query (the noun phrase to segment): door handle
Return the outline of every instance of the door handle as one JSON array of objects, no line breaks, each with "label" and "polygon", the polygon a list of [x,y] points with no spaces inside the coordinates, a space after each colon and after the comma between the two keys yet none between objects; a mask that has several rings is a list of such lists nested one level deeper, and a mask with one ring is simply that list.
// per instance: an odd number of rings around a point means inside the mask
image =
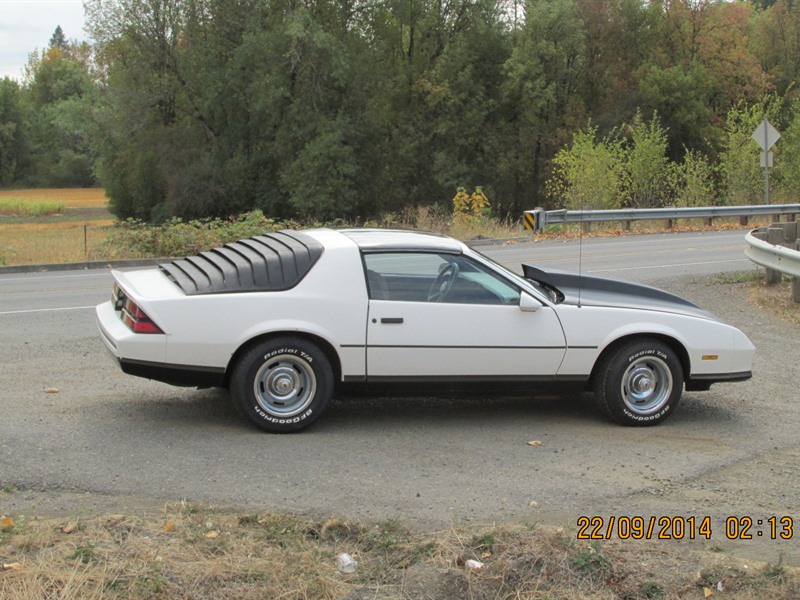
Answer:
[{"label": "door handle", "polygon": [[405,321],[404,320],[403,318],[381,318],[381,323],[384,324],[401,324]]}]

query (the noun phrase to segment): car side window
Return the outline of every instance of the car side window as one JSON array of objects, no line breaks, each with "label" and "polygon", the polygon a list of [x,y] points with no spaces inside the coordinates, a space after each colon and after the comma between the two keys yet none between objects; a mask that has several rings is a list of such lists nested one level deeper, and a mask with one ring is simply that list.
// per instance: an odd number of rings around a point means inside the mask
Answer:
[{"label": "car side window", "polygon": [[484,266],[460,255],[416,252],[365,253],[364,260],[370,298],[376,300],[501,305],[518,304],[520,296],[519,289]]}]

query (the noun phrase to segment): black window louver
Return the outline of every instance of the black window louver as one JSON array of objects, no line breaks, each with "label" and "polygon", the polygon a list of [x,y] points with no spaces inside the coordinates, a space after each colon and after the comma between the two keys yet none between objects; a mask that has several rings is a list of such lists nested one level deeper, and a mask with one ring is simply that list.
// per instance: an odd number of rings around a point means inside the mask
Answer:
[{"label": "black window louver", "polygon": [[304,233],[286,230],[262,235],[228,244],[197,255],[160,264],[160,269],[188,295],[288,290],[298,284],[305,276],[323,253],[323,246],[313,238]]}]

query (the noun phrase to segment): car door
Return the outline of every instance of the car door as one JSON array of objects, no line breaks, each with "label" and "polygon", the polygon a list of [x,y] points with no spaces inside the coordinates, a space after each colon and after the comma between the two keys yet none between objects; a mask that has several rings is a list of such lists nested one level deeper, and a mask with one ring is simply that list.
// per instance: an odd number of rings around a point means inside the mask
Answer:
[{"label": "car door", "polygon": [[535,313],[520,309],[520,288],[497,273],[465,256],[430,252],[383,252],[364,255],[370,297],[367,330],[367,375],[369,381],[437,380],[484,381],[489,379],[519,381],[549,378],[555,374],[565,354],[565,336],[555,311],[544,303]]}]

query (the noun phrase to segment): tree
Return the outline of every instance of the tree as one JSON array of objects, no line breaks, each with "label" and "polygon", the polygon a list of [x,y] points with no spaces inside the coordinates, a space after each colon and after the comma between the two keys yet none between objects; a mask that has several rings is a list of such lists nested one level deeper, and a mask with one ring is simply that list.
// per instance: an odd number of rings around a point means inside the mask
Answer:
[{"label": "tree", "polygon": [[754,56],[758,57],[763,71],[769,75],[769,80],[774,86],[776,93],[782,96],[788,94],[796,94],[795,86],[800,77],[800,4],[792,0],[778,0],[763,10],[756,12],[751,20],[752,32],[748,39]]},{"label": "tree", "polygon": [[720,158],[720,172],[722,187],[722,195],[725,204],[735,205],[761,204],[764,198],[764,173],[759,160],[760,148],[752,138],[752,134],[765,117],[775,123],[779,123],[777,117],[781,108],[781,100],[775,97],[765,97],[760,102],[751,104],[740,103],[729,111],[726,124],[725,141]]},{"label": "tree", "polygon": [[660,127],[657,114],[653,115],[650,123],[645,123],[638,111],[628,129],[630,133],[630,141],[625,153],[624,164],[627,199],[630,205],[636,208],[656,208],[661,206],[670,196],[668,183],[669,165],[667,154],[667,132]]},{"label": "tree", "polygon": [[17,82],[5,76],[0,82],[0,186],[9,186],[19,179],[24,171],[26,160],[26,145],[24,137],[24,126],[23,113],[21,105],[22,95],[20,88]]},{"label": "tree", "polygon": [[94,169],[95,157],[91,148],[90,133],[93,106],[97,95],[97,89],[85,66],[69,58],[73,50],[72,45],[63,51],[56,45],[40,54],[35,52],[30,56],[26,71],[25,95],[31,109],[26,120],[25,134],[30,153],[30,165],[24,178],[28,185],[50,187],[89,186],[94,184]]},{"label": "tree", "polygon": [[571,145],[560,150],[553,159],[554,167],[553,177],[548,182],[548,192],[558,205],[573,210],[600,210],[620,208],[625,194],[624,150],[622,140],[615,136],[610,136],[601,141],[596,141],[597,129],[591,127],[574,135]]},{"label": "tree", "polygon": [[715,181],[715,170],[705,156],[696,151],[686,150],[682,163],[672,163],[669,173],[670,177],[670,186],[675,193],[674,202],[677,207],[690,207],[694,206],[703,207],[717,205],[717,199]]},{"label": "tree", "polygon": [[659,114],[668,132],[669,156],[672,160],[677,160],[685,149],[708,148],[708,141],[716,138],[716,133],[712,125],[712,115],[709,105],[713,90],[713,82],[702,64],[695,62],[686,67],[676,66],[664,68],[652,64],[642,68],[638,74],[639,82],[639,90],[643,103],[643,109]]},{"label": "tree", "polygon": [[791,105],[791,112],[788,125],[782,132],[782,136],[775,148],[775,163],[771,178],[776,192],[776,202],[796,203],[800,195],[800,101],[795,100]]},{"label": "tree", "polygon": [[576,3],[572,0],[533,0],[526,3],[526,20],[523,27],[511,33],[512,51],[504,65],[498,105],[499,135],[494,150],[497,155],[497,182],[490,187],[496,206],[507,212],[520,210],[525,204],[540,203],[546,198],[545,183],[550,175],[550,161],[557,151],[569,141],[576,128],[587,122],[583,96],[585,77],[584,47],[585,31]]},{"label": "tree", "polygon": [[57,48],[63,52],[68,49],[68,42],[60,25],[58,25],[55,30],[49,41],[48,48]]}]

